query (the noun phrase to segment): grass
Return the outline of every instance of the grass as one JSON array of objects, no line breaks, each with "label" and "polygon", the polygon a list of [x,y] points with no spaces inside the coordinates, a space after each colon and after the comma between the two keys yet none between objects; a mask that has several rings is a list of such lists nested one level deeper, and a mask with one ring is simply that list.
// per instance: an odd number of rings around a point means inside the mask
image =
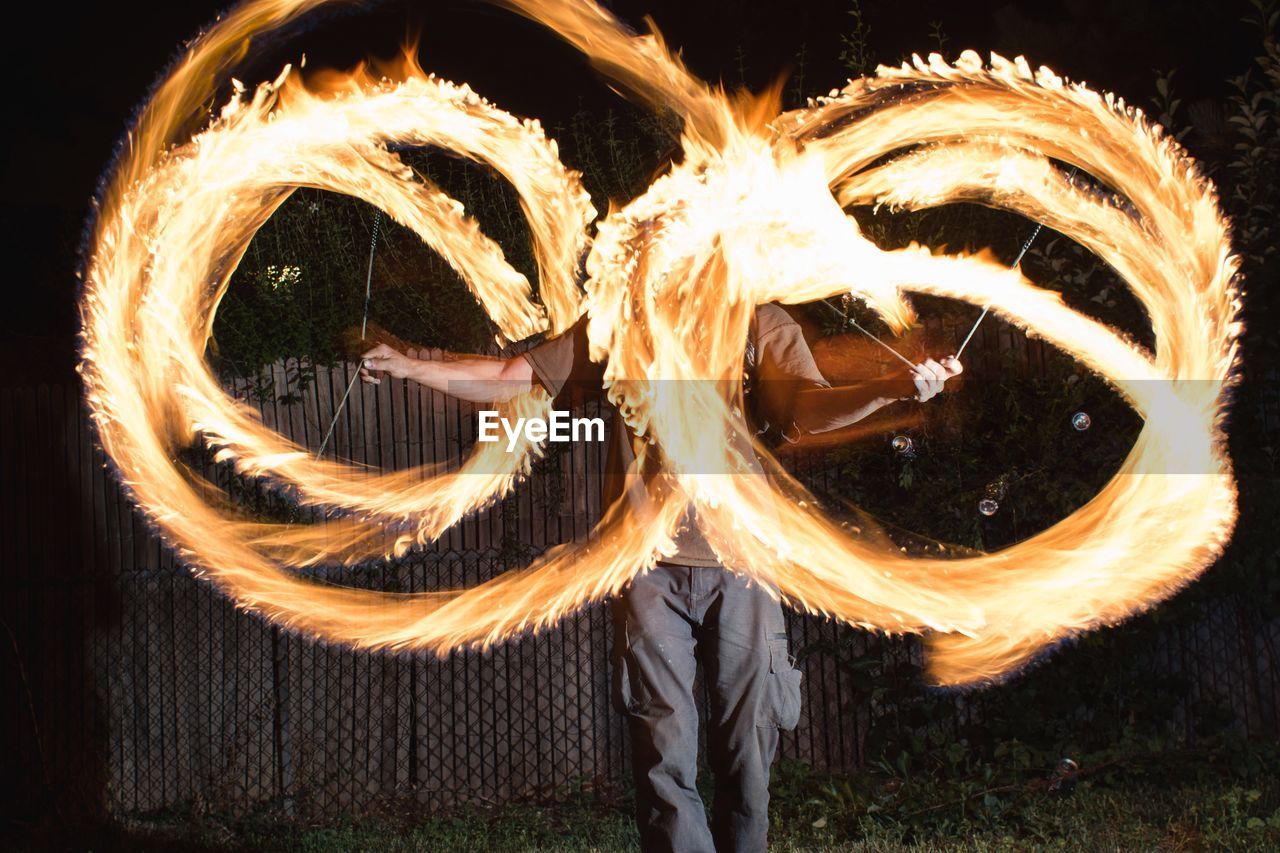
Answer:
[{"label": "grass", "polygon": [[[1280,850],[1280,776],[1267,776],[1243,785],[1229,778],[1168,786],[1150,778],[1119,786],[1102,786],[1084,779],[1072,795],[1028,794],[1017,799],[978,799],[961,807],[940,799],[940,808],[923,810],[928,819],[898,817],[872,808],[847,806],[819,796],[776,802],[771,850],[917,851],[1124,850]],[[267,851],[531,851],[624,851],[637,849],[637,838],[626,803],[585,797],[550,805],[514,804],[492,809],[465,807],[450,815],[422,820],[375,818],[307,825],[266,814],[237,819],[167,815],[130,820],[74,834],[30,836],[20,849]]]}]

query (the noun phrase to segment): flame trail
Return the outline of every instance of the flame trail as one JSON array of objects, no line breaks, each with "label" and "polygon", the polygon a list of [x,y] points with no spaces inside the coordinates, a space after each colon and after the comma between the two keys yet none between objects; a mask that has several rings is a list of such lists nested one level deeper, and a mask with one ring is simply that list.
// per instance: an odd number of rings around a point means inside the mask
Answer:
[{"label": "flame trail", "polygon": [[[407,60],[394,82],[368,74],[333,75],[315,92],[295,72],[234,98],[203,131],[188,130],[251,40],[325,4],[322,0],[249,0],[195,41],[148,104],[101,198],[84,274],[82,376],[101,440],[133,498],[187,562],[241,603],[298,630],[356,647],[449,650],[499,642],[610,594],[673,548],[671,537],[692,501],[705,534],[728,566],[751,576],[799,608],[886,632],[930,632],[930,674],[938,683],[973,683],[1008,672],[1062,636],[1125,619],[1194,579],[1220,552],[1236,521],[1235,487],[1220,425],[1237,358],[1236,263],[1212,188],[1178,146],[1123,103],[1018,60],[964,53],[954,66],[935,56],[857,80],[798,111],[780,114],[776,96],[733,97],[694,78],[655,33],[636,36],[592,2],[504,0],[504,5],[549,27],[584,53],[620,88],[681,118],[683,158],[638,198],[598,222],[594,241],[586,235],[597,212],[536,122],[516,120],[467,89],[431,77]],[[289,567],[396,553],[433,540],[461,518],[509,491],[539,448],[483,445],[456,474],[425,470],[375,475],[310,457],[227,398],[202,358],[218,302],[255,232],[299,185],[360,197],[411,229],[453,266],[509,341],[566,328],[587,311],[592,356],[606,364],[609,395],[649,445],[636,465],[663,472],[650,482],[653,516],[640,519],[625,503],[610,507],[587,545],[558,547],[530,566],[469,589],[406,595],[315,585]],[[1091,502],[1052,528],[998,553],[949,560],[906,557],[876,538],[850,535],[814,509],[815,501],[749,438],[737,417],[744,343],[754,306],[856,294],[898,330],[912,319],[909,291],[981,304],[1066,351],[1109,381],[1146,420],[1123,467]],[[1156,344],[1148,353],[986,255],[942,255],[917,246],[884,252],[867,240],[843,208],[860,203],[915,209],[959,201],[978,202],[1039,220],[1088,247],[1120,274],[1149,313]],[[515,186],[533,235],[541,299],[455,201],[413,174],[388,149],[391,144],[439,146],[493,167]],[[174,463],[176,449],[202,439],[240,470],[288,488],[305,503],[345,511],[341,524],[277,525],[246,522],[206,483]],[[1072,185],[1049,158],[1080,168],[1123,199],[1122,205]],[[540,390],[507,403],[510,416],[544,416],[551,403]],[[573,270],[588,247],[586,294],[574,285]],[[758,489],[763,464],[782,488]]]}]

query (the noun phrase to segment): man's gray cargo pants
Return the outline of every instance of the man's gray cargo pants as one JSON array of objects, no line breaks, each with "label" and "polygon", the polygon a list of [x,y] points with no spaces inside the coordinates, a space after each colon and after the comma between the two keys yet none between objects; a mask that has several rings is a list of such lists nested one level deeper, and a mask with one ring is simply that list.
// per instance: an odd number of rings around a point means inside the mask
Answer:
[{"label": "man's gray cargo pants", "polygon": [[[629,718],[640,837],[644,851],[764,851],[766,847],[770,771],[781,729],[794,729],[800,713],[800,672],[792,664],[781,606],[765,590],[722,568],[662,565],[635,579],[613,602],[615,629],[614,703]],[[716,790],[710,828],[696,787],[698,724],[693,688],[697,664],[701,661],[709,698],[708,756]]]}]

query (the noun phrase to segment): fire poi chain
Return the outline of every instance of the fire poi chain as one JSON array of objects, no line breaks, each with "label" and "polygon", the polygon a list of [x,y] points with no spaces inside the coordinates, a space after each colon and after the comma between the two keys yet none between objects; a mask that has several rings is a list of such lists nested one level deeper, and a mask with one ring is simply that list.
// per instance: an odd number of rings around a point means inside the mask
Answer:
[{"label": "fire poi chain", "polygon": [[[1171,594],[1212,562],[1233,530],[1236,492],[1220,422],[1237,355],[1236,264],[1214,193],[1180,147],[1124,104],[1017,60],[964,53],[953,66],[934,56],[859,79],[798,111],[782,113],[771,99],[732,99],[693,77],[655,34],[634,36],[599,6],[564,0],[507,0],[504,5],[549,27],[596,62],[618,87],[683,118],[682,159],[635,201],[599,220],[580,184],[536,122],[517,120],[464,87],[428,76],[409,59],[396,82],[358,72],[313,92],[294,71],[235,99],[194,139],[179,136],[243,45],[327,3],[323,0],[257,0],[234,9],[192,45],[142,113],[130,147],[103,193],[85,274],[82,376],[99,435],[129,491],[188,564],[239,602],[288,627],[352,647],[450,650],[496,644],[613,593],[667,549],[688,504],[726,566],[777,586],[789,605],[885,632],[928,632],[930,677],[943,684],[998,677],[1063,636],[1115,622]],[[649,485],[656,516],[638,520],[620,503],[607,512],[588,547],[556,549],[529,567],[468,589],[403,595],[311,584],[288,569],[324,561],[354,562],[430,542],[467,514],[508,493],[541,449],[523,432],[509,454],[501,442],[479,444],[459,473],[367,472],[313,457],[264,426],[225,395],[202,358],[217,304],[254,232],[296,187],[306,185],[360,197],[417,233],[456,269],[507,340],[563,331],[586,311],[593,359],[607,362],[608,392],[666,473]],[[739,375],[751,312],[762,302],[801,303],[851,292],[898,331],[912,320],[910,291],[982,305],[1064,350],[1107,379],[1146,420],[1124,465],[1091,502],[1050,529],[1000,552],[959,559],[913,558],[840,528],[740,429],[741,388],[688,380]],[[974,199],[1044,223],[1088,247],[1120,274],[1149,314],[1157,345],[1146,352],[986,255],[936,254],[921,246],[883,252],[865,238],[843,208],[866,203],[913,209]],[[488,164],[513,184],[530,219],[542,302],[456,201],[409,172],[389,148],[433,145]],[[287,488],[303,502],[343,511],[342,526],[249,523],[212,504],[174,462],[174,451],[199,437],[240,470]],[[534,389],[498,409],[510,421],[550,416],[546,393]],[[729,477],[758,452],[785,489],[761,490],[757,477]],[[1076,166],[1125,200],[1124,206],[1070,181],[1050,159]],[[585,294],[573,283],[576,260],[589,247]]]}]

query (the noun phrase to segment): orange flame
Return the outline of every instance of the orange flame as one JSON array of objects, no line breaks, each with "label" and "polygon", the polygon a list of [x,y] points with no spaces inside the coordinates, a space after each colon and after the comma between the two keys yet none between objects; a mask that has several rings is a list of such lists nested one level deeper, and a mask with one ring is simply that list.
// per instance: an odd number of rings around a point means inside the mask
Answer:
[{"label": "orange flame", "polygon": [[[232,100],[213,123],[189,139],[182,136],[226,69],[251,39],[323,4],[323,0],[251,0],[198,39],[149,103],[103,197],[85,273],[82,375],[101,439],[135,499],[189,563],[239,601],[293,628],[356,647],[448,650],[494,644],[611,594],[673,547],[671,538],[688,505],[726,565],[753,577],[797,607],[886,632],[931,632],[930,674],[938,683],[972,683],[1009,671],[1061,636],[1118,621],[1158,601],[1198,575],[1218,555],[1236,520],[1235,489],[1220,424],[1237,354],[1236,264],[1212,189],[1177,145],[1124,105],[1018,60],[963,54],[954,66],[935,56],[858,80],[799,111],[778,115],[772,100],[731,97],[695,79],[655,34],[633,37],[602,8],[568,0],[505,0],[504,5],[548,26],[582,51],[619,86],[683,119],[682,160],[638,198],[600,221],[594,242],[586,236],[596,211],[537,123],[517,120],[470,92],[405,63],[398,83],[367,74],[331,75],[313,92],[293,72]],[[227,398],[202,359],[217,303],[255,232],[298,185],[361,197],[416,233],[454,266],[508,340],[563,330],[586,310],[593,357],[606,363],[609,393],[635,431],[654,440],[636,464],[663,469],[651,485],[654,516],[639,519],[624,505],[611,506],[588,545],[555,549],[530,567],[466,589],[407,596],[311,584],[288,567],[395,553],[436,538],[459,519],[509,491],[539,448],[483,445],[457,474],[421,470],[368,476],[350,466],[315,461]],[[755,305],[855,294],[899,330],[910,321],[909,290],[980,304],[1049,341],[1109,380],[1145,418],[1145,427],[1121,470],[1088,505],[1050,529],[1001,552],[953,560],[909,558],[877,539],[840,529],[747,435],[737,416],[744,342]],[[869,203],[916,208],[962,200],[985,203],[1042,221],[1093,250],[1125,279],[1150,316],[1157,347],[1149,354],[986,256],[936,255],[921,247],[883,252],[865,238],[843,207]],[[389,143],[440,146],[492,166],[514,184],[529,220],[538,262],[540,299],[455,201],[413,175],[388,148]],[[304,502],[349,511],[342,525],[271,525],[247,522],[205,500],[211,488],[174,464],[174,450],[200,436],[241,470],[292,487]],[[1128,200],[1122,209],[1068,183],[1048,158],[1074,164]],[[544,416],[551,401],[534,390],[507,404],[513,416]],[[585,297],[571,274],[589,244]],[[754,488],[763,465],[782,483],[778,492]],[[387,549],[385,530],[391,524],[406,531]]]}]

